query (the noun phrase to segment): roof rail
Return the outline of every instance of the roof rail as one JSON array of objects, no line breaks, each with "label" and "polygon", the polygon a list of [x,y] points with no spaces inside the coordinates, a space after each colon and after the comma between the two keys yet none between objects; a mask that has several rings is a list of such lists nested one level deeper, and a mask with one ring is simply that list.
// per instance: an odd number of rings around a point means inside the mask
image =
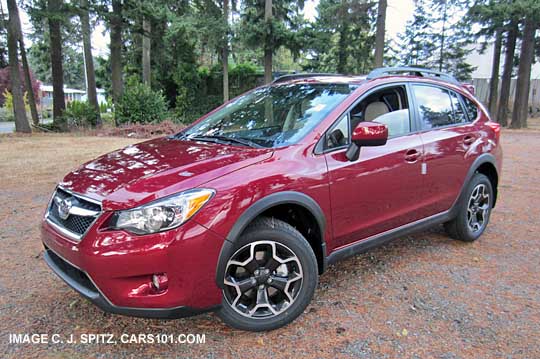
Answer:
[{"label": "roof rail", "polygon": [[339,74],[325,73],[300,73],[296,74],[290,74],[282,76],[279,77],[272,82],[273,84],[294,80],[305,78],[314,77],[324,77],[341,76],[343,76]]},{"label": "roof rail", "polygon": [[457,79],[451,75],[447,74],[437,71],[429,69],[416,67],[387,67],[383,68],[378,68],[373,70],[368,74],[367,79],[370,80],[380,77],[387,76],[398,73],[409,73],[413,75],[424,77],[437,77],[441,79],[454,84],[461,85]]}]

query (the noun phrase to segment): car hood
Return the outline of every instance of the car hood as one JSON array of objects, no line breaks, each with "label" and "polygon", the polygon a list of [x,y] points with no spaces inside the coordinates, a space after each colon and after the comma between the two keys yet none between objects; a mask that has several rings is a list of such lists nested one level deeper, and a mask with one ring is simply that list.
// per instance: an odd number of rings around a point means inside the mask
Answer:
[{"label": "car hood", "polygon": [[63,188],[102,202],[103,210],[114,210],[131,208],[168,195],[199,186],[209,181],[239,169],[259,162],[272,156],[272,149],[260,149],[181,140],[166,137],[140,143],[106,154],[86,163],[66,176],[59,185]]}]

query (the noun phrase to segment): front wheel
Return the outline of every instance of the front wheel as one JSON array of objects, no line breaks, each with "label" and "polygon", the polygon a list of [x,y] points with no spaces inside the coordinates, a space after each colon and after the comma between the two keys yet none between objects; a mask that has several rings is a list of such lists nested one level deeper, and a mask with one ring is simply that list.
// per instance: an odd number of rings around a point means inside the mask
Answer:
[{"label": "front wheel", "polygon": [[451,221],[445,223],[445,229],[452,238],[464,241],[472,242],[479,238],[486,228],[489,220],[494,199],[493,189],[489,178],[482,174],[476,173],[471,180],[467,188],[465,200],[459,204],[457,216]]},{"label": "front wheel", "polygon": [[317,262],[314,254],[307,240],[292,226],[282,221],[271,218],[260,218],[249,226],[237,242],[236,250],[229,258],[225,269],[222,307],[218,313],[224,322],[231,326],[242,330],[255,331],[272,330],[288,324],[301,314],[310,302],[316,287],[318,279]]}]

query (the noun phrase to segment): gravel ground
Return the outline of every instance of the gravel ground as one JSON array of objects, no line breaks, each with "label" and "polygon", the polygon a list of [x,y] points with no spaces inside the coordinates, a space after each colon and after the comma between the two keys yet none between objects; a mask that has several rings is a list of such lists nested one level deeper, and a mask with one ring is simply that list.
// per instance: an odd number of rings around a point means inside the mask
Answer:
[{"label": "gravel ground", "polygon": [[[135,141],[129,139],[48,135],[25,137],[0,137],[0,200],[0,351],[3,357],[41,357],[62,358],[85,357],[109,358],[154,357],[198,357],[215,358],[228,357],[393,358],[540,358],[540,252],[539,245],[540,218],[538,177],[540,170],[540,131],[503,131],[505,158],[499,201],[486,232],[479,241],[469,244],[450,240],[439,227],[426,232],[401,238],[386,246],[347,260],[331,268],[322,277],[313,301],[304,314],[289,326],[269,333],[247,333],[229,329],[213,314],[173,321],[146,320],[106,314],[81,298],[54,275],[43,261],[38,227],[44,208],[56,182],[68,171],[78,164],[99,154]],[[175,334],[184,333],[205,334],[205,344],[9,344],[9,333],[76,335],[87,333],[112,333],[118,340],[122,334],[157,333]]]}]

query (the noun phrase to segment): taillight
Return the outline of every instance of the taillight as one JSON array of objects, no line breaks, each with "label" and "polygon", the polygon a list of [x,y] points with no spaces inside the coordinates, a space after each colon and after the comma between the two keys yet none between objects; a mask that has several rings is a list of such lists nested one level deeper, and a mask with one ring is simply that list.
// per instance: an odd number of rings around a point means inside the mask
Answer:
[{"label": "taillight", "polygon": [[501,126],[499,123],[490,121],[486,123],[494,132],[495,134],[496,140],[499,141],[500,137],[501,130]]}]

